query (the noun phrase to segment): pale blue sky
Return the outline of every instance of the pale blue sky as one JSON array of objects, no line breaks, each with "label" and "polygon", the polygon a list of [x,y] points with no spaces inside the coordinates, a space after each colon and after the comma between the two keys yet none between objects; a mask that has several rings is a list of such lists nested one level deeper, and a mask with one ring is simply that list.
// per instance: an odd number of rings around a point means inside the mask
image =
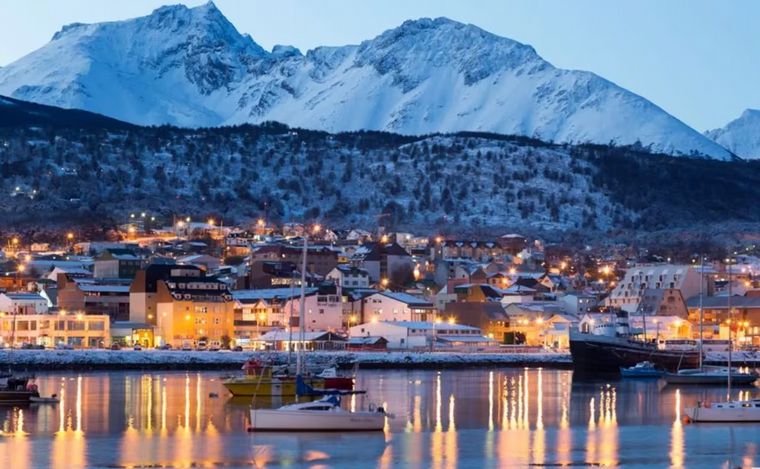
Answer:
[{"label": "pale blue sky", "polygon": [[[292,44],[305,51],[318,45],[341,45],[360,42],[411,18],[446,16],[534,46],[539,54],[558,67],[592,71],[649,99],[700,131],[724,125],[749,107],[760,108],[760,1],[740,0],[418,0],[217,0],[216,4],[239,31],[248,33],[267,50],[276,44]],[[177,1],[147,0],[0,0],[0,65],[4,65],[45,44],[62,25],[74,22],[93,22],[123,19],[147,14],[160,5]],[[194,6],[205,2],[195,0],[182,2]]]}]

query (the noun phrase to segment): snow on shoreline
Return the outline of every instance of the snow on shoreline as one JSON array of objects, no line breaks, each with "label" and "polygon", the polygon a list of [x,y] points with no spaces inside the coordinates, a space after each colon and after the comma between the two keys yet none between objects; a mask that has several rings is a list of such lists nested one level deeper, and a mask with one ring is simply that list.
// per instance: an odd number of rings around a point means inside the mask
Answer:
[{"label": "snow on shoreline", "polygon": [[[31,370],[80,369],[239,369],[246,359],[255,358],[270,360],[278,364],[287,363],[287,352],[251,352],[167,351],[149,350],[141,351],[123,350],[119,351],[99,350],[0,350],[0,369],[27,369]],[[306,354],[309,367],[322,367],[333,364],[343,368],[353,367],[357,361],[361,368],[438,368],[490,366],[534,366],[567,367],[572,363],[569,353],[513,353],[495,352],[489,353],[427,352],[371,352],[319,351]]]}]

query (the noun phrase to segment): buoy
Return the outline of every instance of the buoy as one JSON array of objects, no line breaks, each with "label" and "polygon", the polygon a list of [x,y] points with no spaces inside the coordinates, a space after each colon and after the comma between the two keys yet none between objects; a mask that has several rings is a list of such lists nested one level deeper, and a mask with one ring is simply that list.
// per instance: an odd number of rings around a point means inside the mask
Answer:
[{"label": "buoy", "polygon": [[218,393],[212,392],[209,393],[209,398],[217,398],[219,397]]},{"label": "buoy", "polygon": [[682,418],[682,422],[685,424],[690,424],[691,422],[691,418],[689,416],[685,415]]}]

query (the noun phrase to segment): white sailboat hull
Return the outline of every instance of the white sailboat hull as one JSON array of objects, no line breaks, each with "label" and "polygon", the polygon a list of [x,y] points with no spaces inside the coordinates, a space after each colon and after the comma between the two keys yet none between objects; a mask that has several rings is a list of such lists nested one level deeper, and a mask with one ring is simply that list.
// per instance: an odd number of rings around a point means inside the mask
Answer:
[{"label": "white sailboat hull", "polygon": [[382,431],[385,425],[385,412],[350,412],[341,410],[331,411],[303,411],[268,409],[251,409],[251,431]]},{"label": "white sailboat hull", "polygon": [[760,401],[756,400],[754,401],[741,401],[729,402],[704,406],[688,407],[684,409],[684,413],[688,419],[694,422],[760,422]]}]

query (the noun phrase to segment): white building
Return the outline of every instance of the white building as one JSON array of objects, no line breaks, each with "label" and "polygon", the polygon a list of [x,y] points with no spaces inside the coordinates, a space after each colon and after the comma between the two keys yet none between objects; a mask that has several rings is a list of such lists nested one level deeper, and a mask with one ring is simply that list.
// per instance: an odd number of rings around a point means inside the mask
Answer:
[{"label": "white building", "polygon": [[424,298],[417,297],[409,294],[389,291],[380,291],[366,297],[362,300],[363,304],[363,319],[365,322],[374,321],[428,321],[433,320],[436,312],[433,303]]},{"label": "white building", "polygon": [[440,323],[420,321],[375,321],[351,327],[349,337],[383,337],[388,341],[387,348],[391,350],[420,349],[429,349],[434,341],[436,349],[449,349],[453,348],[474,349],[497,346],[495,340],[484,337],[480,328],[458,324],[452,324],[445,322]]},{"label": "white building", "polygon": [[592,311],[597,306],[598,302],[596,298],[592,295],[587,295],[579,293],[569,293],[558,298],[558,301],[562,302],[565,306],[565,310],[569,313],[577,316],[581,316]]},{"label": "white building", "polygon": [[627,269],[625,276],[616,286],[605,301],[605,306],[617,308],[630,312],[635,312],[638,308],[646,289],[675,289],[680,290],[684,300],[700,293],[701,280],[699,270],[693,266],[665,264],[661,265],[638,266]]},{"label": "white building", "polygon": [[333,280],[336,284],[342,288],[368,288],[370,283],[368,270],[347,265],[339,265],[334,268],[326,275],[326,279]]},{"label": "white building", "polygon": [[[262,333],[272,328],[285,327],[289,324],[291,310],[294,318],[299,318],[300,290],[288,288],[274,288],[255,290],[238,290],[232,292],[235,308],[239,313],[241,322],[256,322]],[[304,330],[309,331],[333,331],[341,329],[344,321],[342,299],[340,295],[334,292],[321,292],[316,288],[306,288],[304,299],[305,319]]]},{"label": "white building", "polygon": [[36,293],[17,292],[11,293],[0,293],[0,312],[4,313],[21,315],[32,314],[44,314],[48,312],[48,300]]}]

